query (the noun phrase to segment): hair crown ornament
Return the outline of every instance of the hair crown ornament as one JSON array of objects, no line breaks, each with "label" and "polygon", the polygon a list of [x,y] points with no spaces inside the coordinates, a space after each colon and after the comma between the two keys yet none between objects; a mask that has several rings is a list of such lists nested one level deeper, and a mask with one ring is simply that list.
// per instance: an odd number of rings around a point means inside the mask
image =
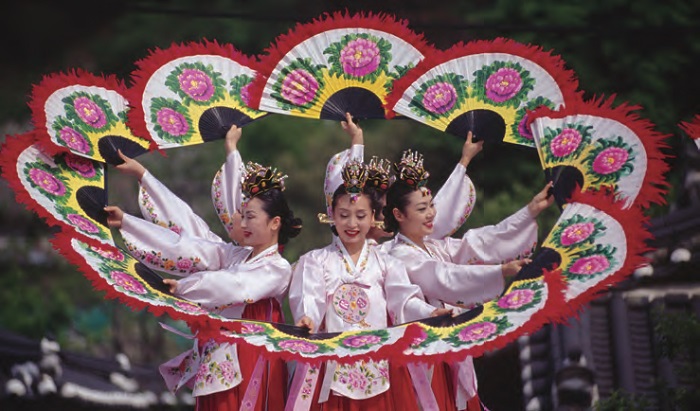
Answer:
[{"label": "hair crown ornament", "polygon": [[366,186],[372,188],[385,192],[393,182],[396,177],[391,175],[391,161],[384,159],[380,159],[374,155],[367,166],[367,179]]},{"label": "hair crown ornament", "polygon": [[362,194],[367,182],[368,174],[367,166],[364,163],[354,160],[349,162],[343,167],[342,172],[343,183],[346,193],[350,195],[353,202],[356,201],[357,197]]},{"label": "hair crown ornament", "polygon": [[275,189],[282,191],[285,189],[284,180],[288,176],[270,167],[266,167],[249,161],[246,165],[242,185],[242,190],[245,197],[251,199],[258,195],[270,190]]},{"label": "hair crown ornament", "polygon": [[394,164],[395,169],[399,180],[408,185],[417,189],[424,187],[427,183],[429,177],[429,173],[423,166],[423,155],[417,152],[413,152],[409,149],[404,152],[401,160],[398,164]]}]

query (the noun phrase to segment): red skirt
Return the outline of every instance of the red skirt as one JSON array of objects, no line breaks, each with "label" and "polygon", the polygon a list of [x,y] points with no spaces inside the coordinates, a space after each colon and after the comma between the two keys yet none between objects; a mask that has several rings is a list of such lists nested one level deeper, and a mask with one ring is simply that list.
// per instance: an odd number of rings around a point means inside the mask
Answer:
[{"label": "red skirt", "polygon": [[[228,390],[196,397],[196,411],[238,411],[244,396],[262,349],[239,343],[238,348],[238,358],[242,376],[242,382],[237,386]],[[284,360],[277,359],[266,362],[263,372],[260,391],[254,409],[257,411],[272,410],[270,411],[283,410],[287,394],[287,368]],[[279,304],[276,299],[271,298],[247,305],[241,318],[262,321],[266,321],[284,323],[284,318]]]}]

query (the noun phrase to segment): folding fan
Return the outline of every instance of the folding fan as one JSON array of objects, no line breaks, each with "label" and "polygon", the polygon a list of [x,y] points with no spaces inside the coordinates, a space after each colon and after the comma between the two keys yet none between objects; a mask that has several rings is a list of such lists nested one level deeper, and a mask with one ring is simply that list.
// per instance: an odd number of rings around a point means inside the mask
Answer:
[{"label": "folding fan", "polygon": [[530,114],[531,129],[547,179],[554,182],[554,195],[560,207],[577,186],[583,191],[590,190],[610,189],[626,202],[628,208],[634,203],[646,207],[651,203],[663,203],[663,175],[668,169],[668,165],[664,162],[665,156],[659,149],[666,146],[663,141],[667,136],[654,131],[652,123],[634,114],[638,107],[622,105],[612,108],[613,97],[605,101],[601,99],[577,104],[572,104],[561,110],[540,109]]},{"label": "folding fan", "polygon": [[692,138],[699,149],[700,149],[700,115],[695,115],[692,121],[688,122],[683,122],[679,123],[679,127],[691,138]]},{"label": "folding fan", "polygon": [[124,96],[126,89],[114,76],[99,77],[81,70],[77,70],[70,74],[59,73],[46,76],[39,84],[35,85],[30,103],[34,123],[38,130],[46,133],[50,141],[41,142],[47,152],[69,151],[75,154],[99,161],[114,164],[122,164],[117,149],[132,158],[147,152],[152,144],[150,140],[136,136],[126,125],[129,103]]},{"label": "folding fan", "polygon": [[229,128],[234,124],[241,127],[268,114],[249,108],[250,85],[256,73],[250,66],[251,61],[228,44],[205,41],[199,43],[173,44],[170,48],[151,50],[149,56],[137,62],[138,69],[132,73],[133,86],[129,88],[129,98],[135,105],[129,113],[129,125],[140,134],[151,136],[159,148],[170,148],[201,143],[224,138]]},{"label": "folding fan", "polygon": [[38,132],[6,140],[0,160],[3,171],[3,177],[9,181],[19,201],[45,219],[51,224],[60,226],[66,231],[103,243],[114,243],[111,232],[106,223],[106,213],[103,209],[106,204],[106,175],[104,169],[105,164],[69,152],[56,154],[52,156],[45,153],[34,137]]},{"label": "folding fan", "polygon": [[576,90],[578,85],[573,72],[564,68],[564,63],[560,58],[543,51],[538,47],[520,44],[512,40],[499,38],[492,41],[473,41],[466,44],[458,44],[445,51],[435,52],[394,83],[394,87],[387,99],[386,108],[437,129],[463,138],[471,130],[477,139],[489,141],[501,141],[535,147],[532,137],[526,127],[528,111],[542,106],[556,108],[580,98]]},{"label": "folding fan", "polygon": [[383,119],[388,116],[383,106],[394,81],[402,76],[433,50],[421,36],[408,29],[406,23],[384,14],[351,15],[335,12],[306,24],[299,24],[285,35],[279,36],[260,60],[260,68],[251,89],[251,105],[265,111],[316,119],[344,120],[346,111],[358,119],[370,118]]}]

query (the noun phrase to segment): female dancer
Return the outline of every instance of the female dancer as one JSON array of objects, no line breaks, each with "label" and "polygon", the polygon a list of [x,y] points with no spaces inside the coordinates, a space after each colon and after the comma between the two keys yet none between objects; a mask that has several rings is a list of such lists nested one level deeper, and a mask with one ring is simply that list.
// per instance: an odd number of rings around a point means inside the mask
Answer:
[{"label": "female dancer", "polygon": [[[336,189],[331,200],[331,214],[338,234],[328,246],[308,252],[300,257],[294,268],[289,293],[290,306],[297,325],[307,327],[312,331],[336,332],[350,330],[384,328],[390,325],[449,312],[443,309],[436,309],[425,302],[419,288],[410,283],[402,264],[370,244],[366,237],[373,223],[374,212],[379,205],[366,194],[366,166],[359,162],[352,161],[343,168],[343,184]],[[376,361],[361,361],[349,364],[340,364],[330,361],[326,363],[324,372],[312,369],[307,372],[301,366],[295,375],[295,380],[318,376],[313,396],[306,401],[289,402],[287,409],[311,408],[329,410],[375,410],[416,409],[417,405],[405,367],[390,367],[386,360]],[[364,310],[354,310],[353,301],[362,306]],[[344,304],[344,297],[353,296],[349,304]],[[296,395],[290,392],[290,399]]]},{"label": "female dancer", "polygon": [[[537,194],[529,204],[497,225],[468,230],[461,239],[447,238],[439,240],[430,238],[436,213],[430,190],[425,187],[429,174],[423,167],[421,155],[407,151],[398,166],[398,179],[387,191],[387,204],[384,210],[386,230],[399,233],[390,243],[388,253],[404,262],[412,283],[419,285],[429,302],[436,307],[466,308],[491,299],[500,294],[504,288],[506,278],[514,276],[529,260],[522,257],[530,255],[536,242],[537,229],[536,216],[553,202],[553,197],[547,195],[550,184]],[[457,409],[481,410],[472,360],[468,359],[452,367],[456,385]],[[463,153],[467,164],[482,148],[472,143],[472,135],[470,131]],[[440,388],[433,385],[435,391]]]},{"label": "female dancer", "polygon": [[[175,264],[189,267],[183,271],[171,271],[172,274],[185,276],[182,280],[164,279],[174,294],[230,318],[241,318],[284,323],[280,303],[287,290],[291,274],[291,265],[278,253],[278,246],[299,233],[301,225],[289,209],[283,194],[285,176],[269,168],[248,162],[242,189],[246,197],[243,207],[241,227],[244,247],[190,236],[185,232],[180,234],[158,225],[125,214],[117,207],[107,207],[110,227],[119,228],[130,251],[145,264],[156,270],[162,270]],[[211,341],[197,341],[193,348],[159,367],[169,389],[176,390],[185,385],[192,386],[198,410],[238,410],[244,402],[255,404],[255,409],[283,409],[286,389],[286,365],[280,360],[266,363],[252,347]],[[150,257],[158,255],[158,262]]]}]

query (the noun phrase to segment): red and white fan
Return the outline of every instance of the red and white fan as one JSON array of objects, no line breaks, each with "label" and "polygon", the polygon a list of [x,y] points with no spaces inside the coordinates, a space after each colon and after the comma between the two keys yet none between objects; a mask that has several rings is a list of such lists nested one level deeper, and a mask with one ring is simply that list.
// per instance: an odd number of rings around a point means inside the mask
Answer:
[{"label": "red and white fan", "polygon": [[692,139],[693,139],[699,150],[700,148],[700,114],[694,116],[693,121],[679,123],[679,127]]},{"label": "red and white fan", "polygon": [[140,134],[150,136],[161,149],[192,145],[224,138],[231,125],[243,126],[268,114],[250,108],[249,88],[256,73],[251,67],[253,60],[239,52],[230,44],[205,41],[182,44],[174,44],[168,48],[151,50],[149,56],[135,63],[139,68],[132,73],[132,85],[128,91],[129,99],[135,105],[129,113],[129,125]]},{"label": "red and white fan", "polygon": [[387,98],[387,109],[442,131],[461,137],[472,131],[477,139],[488,141],[501,141],[535,147],[532,136],[526,126],[528,111],[542,106],[556,109],[580,98],[574,73],[564,67],[564,63],[559,57],[543,51],[540,47],[522,44],[508,39],[499,38],[492,41],[473,41],[466,44],[458,44],[447,50],[433,53],[402,78],[396,81],[393,89]]},{"label": "red and white fan", "polygon": [[306,24],[299,24],[285,35],[279,36],[260,59],[259,73],[254,82],[251,91],[251,104],[258,109],[270,112],[315,119],[343,120],[347,111],[358,119],[383,119],[389,116],[384,106],[386,96],[392,88],[393,83],[434,50],[421,36],[409,29],[405,23],[385,14],[360,14],[350,15],[337,12],[322,17]]}]

